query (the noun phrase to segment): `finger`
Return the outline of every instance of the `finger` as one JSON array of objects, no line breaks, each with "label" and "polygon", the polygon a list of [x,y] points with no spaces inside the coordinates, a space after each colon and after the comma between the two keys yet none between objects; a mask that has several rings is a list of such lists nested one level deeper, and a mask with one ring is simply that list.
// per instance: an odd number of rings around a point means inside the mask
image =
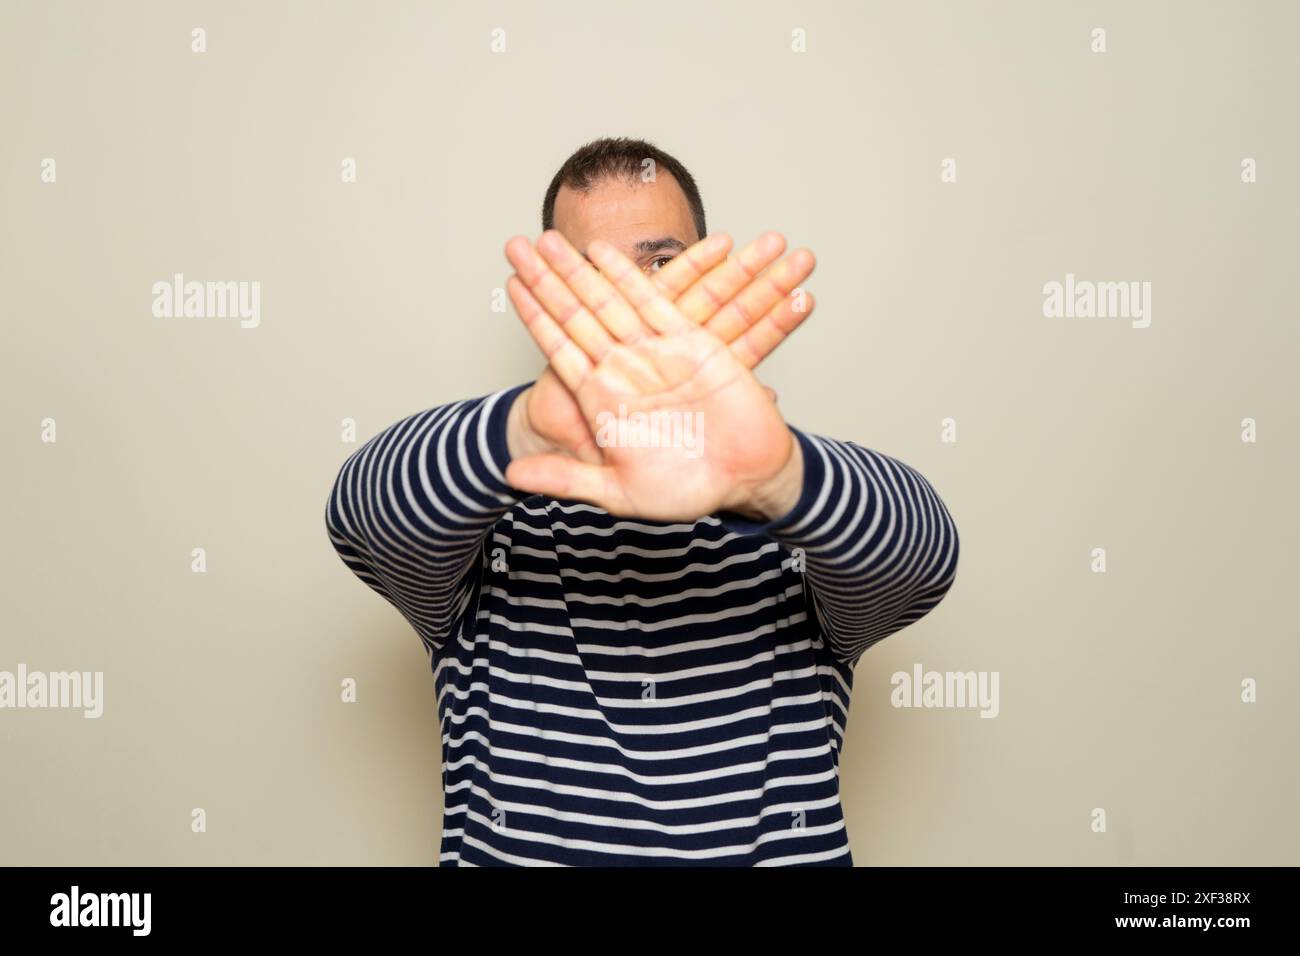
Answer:
[{"label": "finger", "polygon": [[705,324],[705,328],[724,342],[733,342],[790,295],[812,272],[815,266],[815,258],[810,250],[801,248],[792,253],[756,279],[722,307],[715,316]]},{"label": "finger", "polygon": [[[592,315],[525,237],[519,236],[511,239],[506,246],[506,258],[515,266],[518,276],[532,293],[535,301],[545,310],[576,344],[598,363],[615,344],[605,326]],[[588,265],[591,273],[596,271]]]},{"label": "finger", "polygon": [[522,321],[563,384],[571,391],[576,391],[593,367],[590,359],[543,308],[518,276],[511,276],[507,283],[507,291]]},{"label": "finger", "polygon": [[506,470],[506,480],[513,487],[524,492],[562,499],[584,501],[609,510],[608,505],[614,504],[622,497],[616,494],[618,485],[614,470],[609,467],[579,461],[567,455],[550,453],[529,456],[511,461]]},{"label": "finger", "polygon": [[596,240],[589,245],[587,252],[592,261],[618,292],[636,311],[646,325],[660,333],[671,333],[690,329],[694,327],[656,287],[640,269],[611,244],[603,240]]},{"label": "finger", "polygon": [[652,282],[670,299],[675,301],[695,283],[725,260],[732,246],[732,238],[727,233],[716,233],[699,241],[675,257],[651,276]]},{"label": "finger", "polygon": [[725,305],[750,284],[785,251],[786,245],[784,237],[775,232],[767,232],[749,244],[735,257],[727,260],[704,276],[676,300],[677,308],[691,321],[702,324],[709,320]]},{"label": "finger", "polygon": [[603,275],[555,229],[545,231],[537,242],[536,253],[550,274],[543,286],[571,309],[582,311],[588,319],[624,342],[633,342],[651,333],[635,310]]},{"label": "finger", "polygon": [[787,298],[729,346],[733,353],[747,368],[753,369],[811,314],[815,304],[812,294],[800,289]]}]

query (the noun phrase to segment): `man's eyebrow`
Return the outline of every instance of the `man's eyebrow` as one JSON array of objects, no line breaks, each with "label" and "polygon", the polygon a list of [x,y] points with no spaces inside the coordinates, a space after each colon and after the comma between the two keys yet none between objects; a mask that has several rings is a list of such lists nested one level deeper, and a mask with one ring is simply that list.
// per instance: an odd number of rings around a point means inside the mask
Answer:
[{"label": "man's eyebrow", "polygon": [[645,255],[653,253],[666,251],[681,252],[686,250],[687,246],[683,241],[672,237],[664,237],[658,239],[641,241],[636,244],[635,250],[638,255]]},{"label": "man's eyebrow", "polygon": [[[664,237],[659,239],[643,240],[635,244],[633,251],[636,256],[642,256],[658,252],[670,251],[679,253],[685,251],[688,247],[686,243],[679,239],[672,237]],[[583,256],[587,261],[591,262],[590,256],[583,250]]]}]

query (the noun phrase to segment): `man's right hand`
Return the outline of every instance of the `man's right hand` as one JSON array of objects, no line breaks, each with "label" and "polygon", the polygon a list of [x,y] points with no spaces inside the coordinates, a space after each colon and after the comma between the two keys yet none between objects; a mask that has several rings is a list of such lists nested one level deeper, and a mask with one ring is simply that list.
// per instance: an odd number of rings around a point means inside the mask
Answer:
[{"label": "man's right hand", "polygon": [[[750,347],[744,351],[744,362],[752,370],[814,309],[811,294],[791,295],[813,270],[815,260],[806,249],[798,250],[764,273],[786,248],[785,238],[769,231],[744,248],[735,258],[726,258],[732,243],[726,233],[709,236],[687,249],[650,277],[654,283],[682,313],[729,345],[746,332]],[[548,365],[536,382],[518,395],[509,413],[507,428],[509,449],[512,460],[562,449],[589,463],[601,463],[602,455],[574,398]]]}]

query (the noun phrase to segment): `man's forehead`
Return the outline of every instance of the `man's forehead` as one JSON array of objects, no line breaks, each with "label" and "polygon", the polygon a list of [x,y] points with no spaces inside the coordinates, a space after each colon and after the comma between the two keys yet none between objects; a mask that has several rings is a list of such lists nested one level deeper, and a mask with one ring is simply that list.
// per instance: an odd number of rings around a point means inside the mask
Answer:
[{"label": "man's forehead", "polygon": [[662,173],[656,181],[644,183],[635,178],[607,178],[594,183],[590,189],[580,191],[564,184],[557,194],[554,213],[555,226],[585,253],[585,246],[596,238],[604,239],[637,254],[681,251],[695,238],[693,216],[684,194],[671,176]]}]

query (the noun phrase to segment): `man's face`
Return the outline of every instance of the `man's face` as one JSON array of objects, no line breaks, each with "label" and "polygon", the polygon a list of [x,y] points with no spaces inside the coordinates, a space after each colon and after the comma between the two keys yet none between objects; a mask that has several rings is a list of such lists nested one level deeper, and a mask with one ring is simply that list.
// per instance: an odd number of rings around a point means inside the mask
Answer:
[{"label": "man's face", "polygon": [[589,244],[598,238],[609,242],[645,271],[652,272],[699,239],[687,199],[675,179],[670,174],[660,171],[653,182],[642,182],[639,177],[606,177],[585,193],[564,185],[558,192],[554,208],[554,226],[574,247],[585,255]]}]

